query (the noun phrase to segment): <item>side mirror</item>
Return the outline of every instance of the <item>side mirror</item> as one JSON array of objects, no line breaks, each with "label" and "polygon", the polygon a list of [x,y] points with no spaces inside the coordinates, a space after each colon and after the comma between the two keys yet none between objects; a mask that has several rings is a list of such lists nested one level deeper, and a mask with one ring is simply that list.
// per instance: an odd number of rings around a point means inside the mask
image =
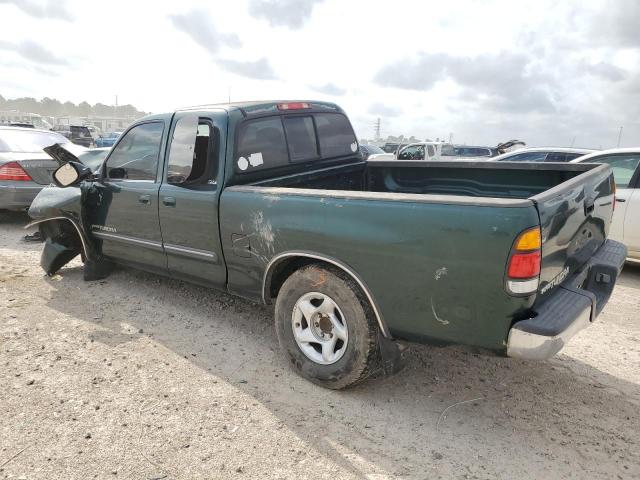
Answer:
[{"label": "side mirror", "polygon": [[66,163],[57,169],[52,175],[53,179],[57,186],[64,188],[78,183],[91,175],[92,173],[91,169],[80,163],[71,161],[71,162]]}]

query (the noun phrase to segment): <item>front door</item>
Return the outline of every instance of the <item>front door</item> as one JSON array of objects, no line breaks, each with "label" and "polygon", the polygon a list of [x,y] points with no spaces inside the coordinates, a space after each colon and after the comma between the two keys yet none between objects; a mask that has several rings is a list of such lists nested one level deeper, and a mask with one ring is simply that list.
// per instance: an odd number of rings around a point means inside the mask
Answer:
[{"label": "front door", "polygon": [[226,270],[219,237],[218,210],[219,186],[217,182],[219,173],[220,158],[224,158],[224,150],[221,145],[224,136],[220,133],[226,131],[226,116],[194,112],[182,112],[175,115],[170,137],[170,141],[163,181],[159,194],[159,216],[164,248],[167,258],[169,272],[172,276],[212,286],[224,287],[226,283]]},{"label": "front door", "polygon": [[166,257],[163,249],[158,214],[158,205],[159,177],[157,173],[165,125],[163,121],[151,121],[134,126],[125,133],[106,159],[102,179],[94,185],[98,193],[87,213],[93,235],[101,241],[101,251],[105,257],[121,262],[134,264],[142,268],[166,272]]}]

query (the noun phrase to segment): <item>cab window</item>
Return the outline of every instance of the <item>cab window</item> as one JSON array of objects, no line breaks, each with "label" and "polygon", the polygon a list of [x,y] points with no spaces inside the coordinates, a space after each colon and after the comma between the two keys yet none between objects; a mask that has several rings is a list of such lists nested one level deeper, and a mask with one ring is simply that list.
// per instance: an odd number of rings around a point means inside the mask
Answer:
[{"label": "cab window", "polygon": [[217,140],[214,127],[207,119],[200,119],[197,115],[185,115],[176,122],[173,132],[170,147],[166,178],[168,183],[187,187],[199,185],[212,185],[216,183],[218,165],[216,151]]},{"label": "cab window", "polygon": [[109,179],[139,180],[146,181],[155,181],[157,172],[160,148],[164,125],[161,121],[138,125],[129,130],[111,153],[106,163],[106,174]]}]

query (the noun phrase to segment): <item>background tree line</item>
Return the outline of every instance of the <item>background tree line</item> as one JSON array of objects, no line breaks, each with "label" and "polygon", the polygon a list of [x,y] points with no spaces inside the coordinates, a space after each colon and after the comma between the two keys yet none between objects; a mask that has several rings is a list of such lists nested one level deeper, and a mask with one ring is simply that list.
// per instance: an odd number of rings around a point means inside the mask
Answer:
[{"label": "background tree line", "polygon": [[0,94],[0,110],[18,110],[22,112],[35,113],[40,115],[57,117],[64,116],[77,116],[81,117],[96,116],[132,117],[137,118],[147,114],[130,104],[117,106],[118,107],[97,103],[92,105],[85,101],[78,104],[68,101],[63,103],[56,99],[45,97],[40,100],[30,97],[24,97],[12,99],[6,99]]}]

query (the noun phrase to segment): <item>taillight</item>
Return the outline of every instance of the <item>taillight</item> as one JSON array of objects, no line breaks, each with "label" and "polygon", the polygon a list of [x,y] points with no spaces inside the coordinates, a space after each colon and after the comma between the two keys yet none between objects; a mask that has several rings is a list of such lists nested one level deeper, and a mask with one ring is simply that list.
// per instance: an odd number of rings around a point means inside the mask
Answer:
[{"label": "taillight", "polygon": [[310,107],[308,103],[302,102],[291,102],[287,103],[282,103],[277,105],[278,110],[290,110],[309,109]]},{"label": "taillight", "polygon": [[0,180],[23,181],[30,181],[32,180],[28,173],[23,169],[19,163],[15,162],[8,162],[0,167]]},{"label": "taillight", "polygon": [[507,288],[510,293],[517,295],[522,295],[534,293],[537,289],[539,284],[539,276],[541,268],[541,248],[542,244],[540,227],[534,227],[521,233],[516,240],[508,261],[507,270]]}]

